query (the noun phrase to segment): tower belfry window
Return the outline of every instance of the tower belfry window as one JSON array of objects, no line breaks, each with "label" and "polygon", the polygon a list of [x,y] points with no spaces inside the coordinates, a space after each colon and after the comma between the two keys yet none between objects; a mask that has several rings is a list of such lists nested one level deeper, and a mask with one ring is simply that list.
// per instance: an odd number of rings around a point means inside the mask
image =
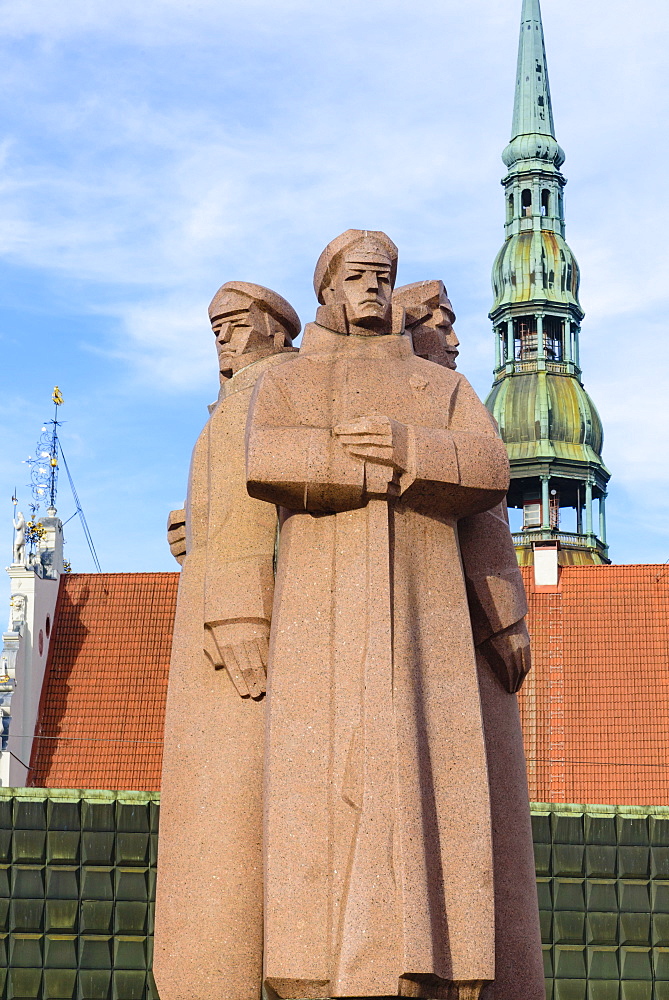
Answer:
[{"label": "tower belfry window", "polygon": [[563,339],[563,325],[562,321],[559,317],[551,316],[546,316],[543,321],[545,353],[548,360],[558,362],[562,361],[564,356]]},{"label": "tower belfry window", "polygon": [[514,334],[515,361],[522,361],[534,360],[537,356],[537,342],[538,344],[536,318],[532,316],[526,316],[513,320]]},{"label": "tower belfry window", "polygon": [[514,196],[512,192],[508,197],[507,210],[507,221],[508,223],[513,220],[515,208],[514,203]]},{"label": "tower belfry window", "polygon": [[543,189],[541,196],[541,215],[545,217],[550,215],[550,191],[547,189]]},{"label": "tower belfry window", "polygon": [[532,213],[532,193],[530,189],[523,189],[521,196],[522,216],[526,217],[531,217]]}]

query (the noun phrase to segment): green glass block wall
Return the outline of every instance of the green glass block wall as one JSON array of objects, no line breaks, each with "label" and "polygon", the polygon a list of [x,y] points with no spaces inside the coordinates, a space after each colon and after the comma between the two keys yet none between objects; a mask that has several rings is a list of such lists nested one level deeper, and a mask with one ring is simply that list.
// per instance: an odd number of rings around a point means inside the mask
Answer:
[{"label": "green glass block wall", "polygon": [[669,808],[555,805],[533,804],[533,825],[548,1000],[669,1000]]},{"label": "green glass block wall", "polygon": [[[159,801],[158,793],[31,789],[0,789],[0,1000],[158,1000],[151,973]],[[618,807],[532,804],[539,902],[548,1000],[669,1000],[669,807]]]},{"label": "green glass block wall", "polygon": [[147,1000],[156,994],[151,981],[152,941],[159,796],[154,793],[32,789],[0,789],[0,997],[5,998],[40,998],[56,1000]]}]

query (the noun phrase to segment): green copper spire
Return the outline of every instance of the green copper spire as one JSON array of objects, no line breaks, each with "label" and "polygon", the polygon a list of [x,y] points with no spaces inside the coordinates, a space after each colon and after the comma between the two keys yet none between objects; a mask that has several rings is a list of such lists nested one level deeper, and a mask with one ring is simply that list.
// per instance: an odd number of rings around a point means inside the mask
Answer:
[{"label": "green copper spire", "polygon": [[[609,474],[602,460],[603,429],[596,409],[582,385],[579,352],[580,329],[584,314],[579,301],[580,268],[565,239],[564,190],[567,181],[560,170],[566,156],[556,141],[539,0],[523,0],[512,137],[502,156],[509,172],[502,182],[505,192],[506,216],[505,241],[495,261],[492,277],[494,300],[490,316],[494,326],[496,350],[494,383],[486,404],[496,419],[509,456],[512,477],[507,504],[523,510],[523,530],[513,535],[520,563],[533,563],[535,546],[560,545],[560,564],[608,562],[604,505]],[[599,524],[594,523],[593,502],[599,502]],[[568,508],[574,509],[571,526],[564,523]]]},{"label": "green copper spire", "polygon": [[558,171],[565,159],[564,152],[556,141],[540,4],[540,0],[523,0],[518,57],[516,86],[511,141],[503,153],[503,161],[512,170],[527,169],[528,161],[537,166],[548,166]]},{"label": "green copper spire", "polygon": [[555,133],[551,100],[541,12],[539,0],[524,0],[521,21],[515,101],[511,139],[533,133],[555,137]]}]

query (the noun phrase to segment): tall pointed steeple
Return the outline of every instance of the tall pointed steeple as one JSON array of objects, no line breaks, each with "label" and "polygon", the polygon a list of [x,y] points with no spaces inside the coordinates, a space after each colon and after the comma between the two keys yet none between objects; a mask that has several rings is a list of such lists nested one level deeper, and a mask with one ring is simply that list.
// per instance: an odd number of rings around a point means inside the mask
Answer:
[{"label": "tall pointed steeple", "polygon": [[[520,564],[532,564],[536,546],[559,545],[561,564],[608,562],[604,505],[609,474],[601,458],[603,434],[600,418],[580,379],[579,336],[584,314],[579,301],[580,272],[575,258],[565,240],[564,191],[566,180],[560,170],[566,156],[556,140],[539,0],[523,0],[512,135],[502,157],[509,171],[503,182],[506,204],[505,242],[493,266],[494,303],[490,315],[495,331],[496,356],[493,387],[486,404],[496,418],[509,455],[512,479],[508,497],[509,506],[524,509],[523,530],[514,535]],[[560,522],[565,507],[575,509],[574,524],[566,529]],[[599,525],[593,523],[593,501],[599,501]]]},{"label": "tall pointed steeple", "polygon": [[543,28],[539,0],[523,0],[513,121],[511,138],[534,133],[555,137]]}]

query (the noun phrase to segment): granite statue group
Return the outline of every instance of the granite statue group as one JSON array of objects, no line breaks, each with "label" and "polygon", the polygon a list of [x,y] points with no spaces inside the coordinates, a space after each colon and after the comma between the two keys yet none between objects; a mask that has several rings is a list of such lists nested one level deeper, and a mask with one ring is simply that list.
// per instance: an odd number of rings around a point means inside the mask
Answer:
[{"label": "granite statue group", "polygon": [[493,421],[456,365],[455,317],[442,281],[430,280],[394,289],[398,248],[381,232],[350,230],[329,243],[316,264],[314,286],[319,306],[296,351],[300,320],[284,298],[261,286],[231,280],[217,292],[209,311],[219,358],[221,392],[193,452],[186,508],[169,516],[170,547],[182,566],[168,694],[162,790],[154,970],[161,1000],[257,1000],[267,998],[406,997],[458,1000],[541,1000],[544,988],[525,766],[516,695],[530,666],[525,596],[506,516],[507,456]]}]

